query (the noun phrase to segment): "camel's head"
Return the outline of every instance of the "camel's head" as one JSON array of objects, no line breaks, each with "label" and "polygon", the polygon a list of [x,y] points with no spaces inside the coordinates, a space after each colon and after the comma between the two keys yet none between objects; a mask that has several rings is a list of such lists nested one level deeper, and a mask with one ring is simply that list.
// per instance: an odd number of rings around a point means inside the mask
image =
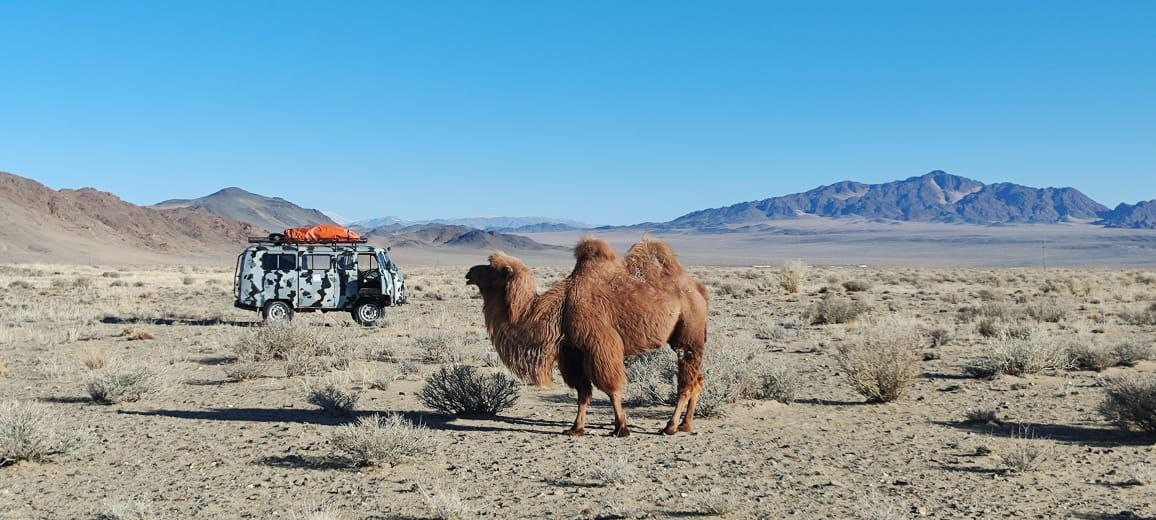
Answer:
[{"label": "camel's head", "polygon": [[528,269],[518,259],[501,253],[495,253],[489,257],[489,263],[474,266],[469,269],[466,275],[466,285],[476,285],[483,294],[495,289],[504,289],[509,280]]}]

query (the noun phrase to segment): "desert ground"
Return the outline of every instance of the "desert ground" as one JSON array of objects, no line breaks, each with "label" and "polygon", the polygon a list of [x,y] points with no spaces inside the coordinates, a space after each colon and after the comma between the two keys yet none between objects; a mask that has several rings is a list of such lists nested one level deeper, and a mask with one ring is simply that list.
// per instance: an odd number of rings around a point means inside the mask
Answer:
[{"label": "desert ground", "polygon": [[[625,438],[609,437],[611,415],[605,396],[596,392],[587,437],[563,437],[576,409],[573,393],[559,382],[551,388],[521,387],[517,403],[493,417],[459,418],[429,408],[417,395],[441,366],[461,362],[488,374],[504,374],[485,335],[477,289],[463,284],[469,262],[426,267],[403,264],[411,287],[410,304],[385,311],[387,319],[372,328],[358,326],[344,313],[300,314],[286,330],[289,349],[300,343],[321,344],[325,350],[259,360],[251,353],[266,341],[255,313],[232,308],[232,266],[92,266],[29,264],[0,266],[0,402],[42,405],[55,417],[56,433],[70,437],[69,448],[38,461],[0,461],[0,518],[647,518],[717,516],[732,518],[1156,518],[1156,454],[1151,436],[1120,428],[1099,411],[1109,383],[1122,377],[1156,378],[1156,363],[1146,359],[1156,335],[1156,273],[1132,269],[691,267],[712,291],[706,377],[715,402],[690,435],[658,436],[672,409],[662,402],[664,350],[634,367],[628,412],[634,434]],[[360,418],[393,413],[424,428],[425,451],[391,464],[360,465],[339,448],[333,436]],[[910,386],[893,402],[871,403],[848,382],[840,353],[854,345],[896,345],[918,352]],[[143,391],[113,404],[94,403],[91,388],[115,374],[136,374]],[[349,417],[326,413],[306,399],[323,382],[359,398]],[[979,373],[997,353],[1029,358],[1017,375]],[[557,265],[535,268],[540,289],[565,276],[569,269]],[[771,382],[774,395],[750,389]],[[797,293],[784,283],[798,274]]]}]

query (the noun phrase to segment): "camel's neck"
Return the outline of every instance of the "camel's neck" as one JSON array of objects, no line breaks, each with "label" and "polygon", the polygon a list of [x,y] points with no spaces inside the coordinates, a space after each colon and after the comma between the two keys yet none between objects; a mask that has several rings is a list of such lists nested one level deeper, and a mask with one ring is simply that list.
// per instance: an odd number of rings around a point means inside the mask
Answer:
[{"label": "camel's neck", "polygon": [[552,379],[552,370],[560,344],[561,332],[559,319],[564,291],[560,283],[542,296],[537,295],[535,282],[529,273],[519,273],[507,283],[506,290],[483,295],[483,308],[487,331],[502,361],[513,373],[526,382],[535,385],[549,383]]}]

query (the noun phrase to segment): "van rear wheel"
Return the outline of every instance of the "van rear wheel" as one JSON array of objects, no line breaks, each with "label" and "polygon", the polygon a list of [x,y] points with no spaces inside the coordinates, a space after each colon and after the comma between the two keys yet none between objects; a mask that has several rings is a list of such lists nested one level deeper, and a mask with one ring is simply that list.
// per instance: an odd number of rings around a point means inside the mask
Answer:
[{"label": "van rear wheel", "polygon": [[262,311],[262,320],[267,323],[272,322],[286,322],[292,320],[294,312],[292,308],[286,302],[278,301],[273,301],[266,304]]},{"label": "van rear wheel", "polygon": [[381,318],[382,314],[382,310],[381,306],[374,302],[370,301],[361,301],[352,310],[352,317],[358,323],[364,326],[371,326]]}]

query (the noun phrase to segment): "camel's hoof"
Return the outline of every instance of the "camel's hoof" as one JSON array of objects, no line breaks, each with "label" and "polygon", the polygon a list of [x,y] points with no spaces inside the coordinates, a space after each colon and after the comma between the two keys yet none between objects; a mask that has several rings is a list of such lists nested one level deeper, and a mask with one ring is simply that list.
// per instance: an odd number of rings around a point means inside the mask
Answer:
[{"label": "camel's hoof", "polygon": [[668,426],[661,430],[662,435],[674,435],[679,431],[674,427],[672,426]]},{"label": "camel's hoof", "polygon": [[630,431],[628,427],[622,426],[624,427],[616,428],[612,433],[613,436],[622,437],[626,437],[630,435]]},{"label": "camel's hoof", "polygon": [[691,424],[683,422],[678,428],[678,431],[683,432],[691,432],[692,428]]},{"label": "camel's hoof", "polygon": [[569,436],[584,436],[586,433],[584,428],[573,428],[562,431],[563,434]]}]

